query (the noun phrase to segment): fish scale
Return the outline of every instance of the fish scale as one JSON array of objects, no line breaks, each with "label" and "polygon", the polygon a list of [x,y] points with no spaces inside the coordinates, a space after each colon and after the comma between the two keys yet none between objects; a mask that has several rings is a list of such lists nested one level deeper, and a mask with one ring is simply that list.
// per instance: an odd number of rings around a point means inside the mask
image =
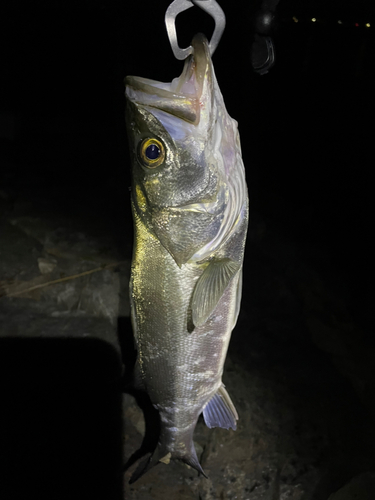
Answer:
[{"label": "fish scale", "polygon": [[[139,466],[132,478],[132,482],[160,461],[166,464],[172,459],[179,459],[204,474],[194,449],[193,434],[199,416],[202,412],[208,427],[236,428],[237,412],[222,383],[223,369],[231,333],[237,318],[240,304],[242,267],[248,219],[248,198],[236,121],[228,115],[215,77],[207,41],[202,34],[193,38],[193,53],[186,62],[182,75],[170,84],[134,77],[126,78],[127,124],[132,164],[132,206],[135,234],[130,284],[131,312],[137,356],[135,379],[141,382],[155,408],[159,411],[161,428],[158,445],[151,458]],[[151,157],[147,157],[149,144],[154,144]],[[197,101],[200,108],[193,108]]]}]

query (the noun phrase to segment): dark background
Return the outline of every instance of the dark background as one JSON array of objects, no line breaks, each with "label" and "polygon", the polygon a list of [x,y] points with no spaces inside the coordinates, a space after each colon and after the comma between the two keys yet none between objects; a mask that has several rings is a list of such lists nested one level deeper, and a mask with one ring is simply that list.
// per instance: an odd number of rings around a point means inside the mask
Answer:
[{"label": "dark background", "polygon": [[[295,245],[296,253],[318,269],[328,286],[344,296],[349,314],[363,331],[361,342],[373,347],[374,292],[373,287],[373,145],[375,29],[375,4],[371,1],[314,1],[280,0],[273,35],[276,51],[276,64],[267,75],[259,76],[251,70],[252,17],[261,3],[221,0],[227,19],[227,28],[213,59],[216,75],[229,112],[239,123],[253,218],[260,214],[268,230]],[[2,2],[0,17],[0,203],[25,199],[38,200],[55,207],[59,200],[59,210],[73,216],[85,213],[100,224],[110,225],[127,257],[131,256],[132,234],[129,188],[130,172],[124,117],[124,77],[131,74],[168,82],[181,73],[183,63],[174,59],[164,27],[164,13],[170,1],[78,0],[74,2],[58,0],[21,1]],[[197,30],[211,36],[213,21],[196,7],[178,16],[177,27],[181,46],[187,46]],[[250,264],[245,262],[245,280]]]},{"label": "dark background", "polygon": [[[371,1],[324,2],[281,0],[276,11],[277,21],[273,34],[276,50],[276,66],[265,76],[251,73],[250,55],[252,38],[251,17],[260,3],[223,1],[221,3],[227,17],[227,28],[214,58],[215,70],[229,112],[239,123],[252,207],[271,218],[277,227],[304,246],[307,255],[318,255],[320,247],[328,257],[327,272],[342,277],[349,291],[351,311],[367,329],[372,325],[372,231],[373,219],[372,150],[374,95],[375,9]],[[168,82],[180,73],[183,64],[173,58],[162,20],[169,1],[107,2],[97,0],[69,2],[40,0],[32,2],[18,1],[3,3],[0,30],[2,52],[0,105],[1,125],[1,185],[18,193],[21,188],[35,194],[41,190],[44,196],[60,196],[65,207],[95,205],[98,218],[119,221],[124,244],[132,237],[128,206],[129,167],[124,119],[124,76],[132,74]],[[196,7],[178,16],[177,27],[181,46],[186,46],[196,31],[204,31],[209,37],[213,28],[212,19]]]}]

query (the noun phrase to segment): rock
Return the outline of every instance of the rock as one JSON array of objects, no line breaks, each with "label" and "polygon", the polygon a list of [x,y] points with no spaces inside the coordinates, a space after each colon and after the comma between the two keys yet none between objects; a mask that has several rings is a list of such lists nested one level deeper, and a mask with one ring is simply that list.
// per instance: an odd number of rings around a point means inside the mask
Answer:
[{"label": "rock", "polygon": [[52,272],[55,269],[56,265],[56,261],[54,261],[51,259],[42,258],[38,258],[38,266],[41,273],[42,274],[48,274]]},{"label": "rock", "polygon": [[[373,419],[369,410],[373,406],[375,348],[351,318],[341,288],[336,293],[328,286],[322,269],[311,266],[295,242],[285,237],[285,228],[274,223],[270,215],[253,211],[246,256],[243,300],[240,316],[230,344],[223,380],[239,414],[237,431],[207,428],[200,417],[194,436],[196,450],[208,480],[177,461],[160,464],[131,486],[127,483],[141,456],[124,473],[124,496],[131,500],[154,500],[165,497],[182,500],[303,500],[327,499],[332,500],[374,499],[373,473],[360,476],[334,494],[341,480],[369,470],[375,470]],[[32,204],[26,199],[18,198],[13,210],[0,215],[0,336],[47,338],[75,336],[85,344],[94,345],[93,336],[105,341],[99,344],[103,349],[108,344],[118,352],[117,337],[121,339],[122,363],[131,366],[133,348],[129,312],[129,283],[131,227],[122,223],[115,227],[108,217],[94,217],[96,206],[87,205],[86,210],[65,210],[65,204],[43,202],[43,193],[34,192]],[[123,400],[123,463],[127,462],[141,448],[144,437],[153,438],[157,416],[137,397],[125,393]],[[96,432],[91,434],[94,446],[97,439]],[[118,234],[124,235],[119,243]]]}]

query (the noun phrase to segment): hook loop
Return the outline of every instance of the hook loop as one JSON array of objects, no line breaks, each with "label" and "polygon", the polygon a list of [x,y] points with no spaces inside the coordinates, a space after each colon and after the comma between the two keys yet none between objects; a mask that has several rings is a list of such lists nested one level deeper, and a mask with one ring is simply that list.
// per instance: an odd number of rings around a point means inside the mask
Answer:
[{"label": "hook loop", "polygon": [[175,22],[176,16],[180,13],[196,5],[210,15],[215,20],[215,30],[209,43],[210,53],[212,56],[217,47],[225,28],[225,15],[222,9],[216,1],[217,0],[174,0],[169,6],[165,15],[165,22],[168,35],[172,50],[176,58],[180,60],[184,59],[193,53],[193,47],[180,48],[178,44]]}]

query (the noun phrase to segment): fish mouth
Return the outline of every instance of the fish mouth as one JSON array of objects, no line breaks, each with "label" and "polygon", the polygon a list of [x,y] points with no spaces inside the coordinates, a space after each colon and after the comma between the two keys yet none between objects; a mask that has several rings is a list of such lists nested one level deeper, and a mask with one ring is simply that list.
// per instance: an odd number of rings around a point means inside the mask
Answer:
[{"label": "fish mouth", "polygon": [[[169,83],[165,83],[141,77],[129,76],[125,78],[126,92],[126,97],[131,101],[139,105],[149,108],[154,108],[184,120],[195,125],[199,123],[202,108],[203,108],[206,95],[212,95],[212,72],[210,52],[208,42],[206,38],[203,34],[196,34],[192,41],[193,53],[185,60],[185,64],[181,75]],[[207,81],[208,85],[204,85]]]}]

